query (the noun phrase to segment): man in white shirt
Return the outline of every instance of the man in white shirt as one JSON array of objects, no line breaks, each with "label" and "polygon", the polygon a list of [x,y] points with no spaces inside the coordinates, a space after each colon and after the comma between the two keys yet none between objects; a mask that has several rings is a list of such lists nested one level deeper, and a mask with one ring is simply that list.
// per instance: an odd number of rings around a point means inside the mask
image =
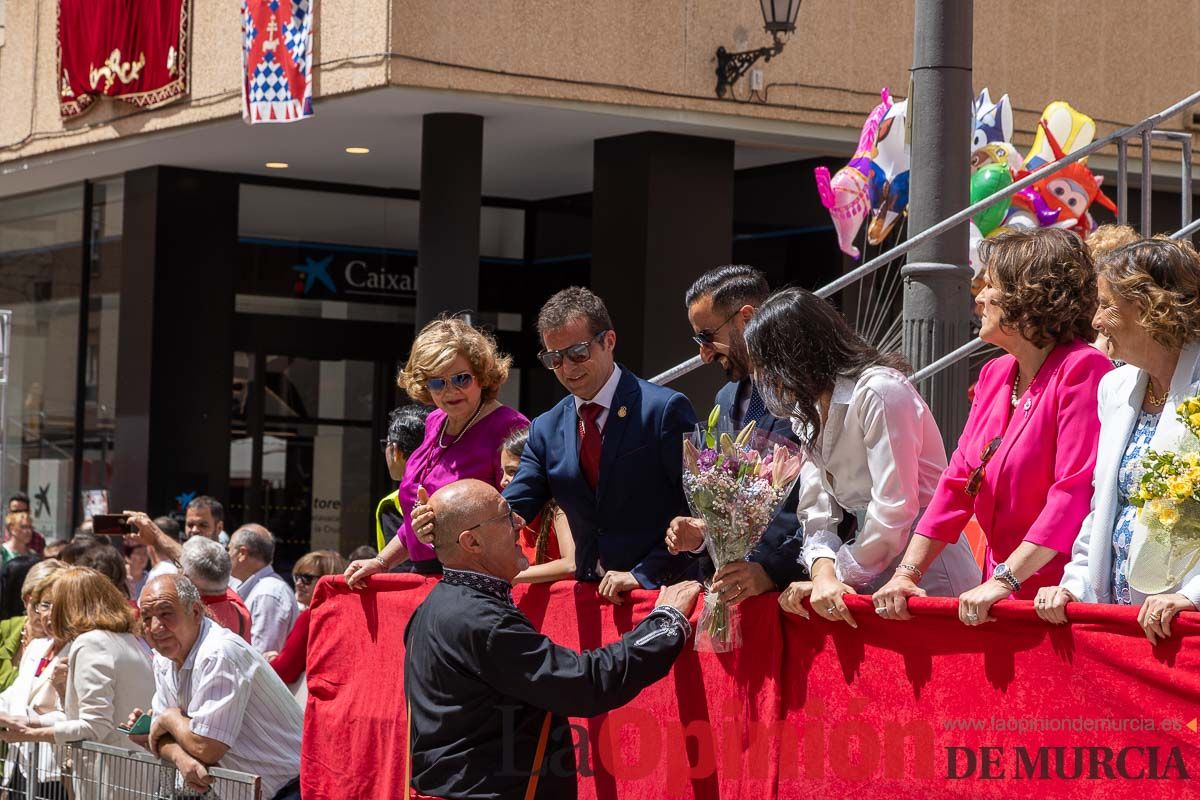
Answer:
[{"label": "man in white shirt", "polygon": [[281,651],[298,615],[298,608],[292,588],[273,569],[274,542],[272,534],[262,525],[248,524],[236,530],[230,541],[228,550],[232,564],[232,577],[238,581],[235,589],[250,611],[252,620],[251,639],[253,646],[261,653]]},{"label": "man in white shirt", "polygon": [[[264,658],[242,639],[206,617],[197,588],[186,577],[176,574],[156,578],[143,589],[139,605],[146,635],[155,651],[153,721],[149,737],[129,737],[159,756],[175,763],[190,788],[203,792],[212,784],[207,769],[214,765],[261,776],[264,800],[298,800],[302,714],[292,695]],[[130,717],[130,725],[143,713],[137,708]]]}]

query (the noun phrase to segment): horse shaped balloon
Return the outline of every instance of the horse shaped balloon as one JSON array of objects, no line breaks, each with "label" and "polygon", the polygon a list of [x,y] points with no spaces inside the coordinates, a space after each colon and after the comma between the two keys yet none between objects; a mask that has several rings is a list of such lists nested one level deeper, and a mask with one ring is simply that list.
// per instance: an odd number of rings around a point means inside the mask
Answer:
[{"label": "horse shaped balloon", "polygon": [[837,234],[840,250],[854,258],[859,258],[860,252],[854,245],[854,241],[871,208],[871,188],[877,172],[873,160],[876,136],[880,123],[892,105],[888,92],[885,88],[881,93],[881,101],[868,116],[861,131],[858,148],[848,164],[831,177],[827,167],[816,167],[815,174],[820,200],[829,211]]}]

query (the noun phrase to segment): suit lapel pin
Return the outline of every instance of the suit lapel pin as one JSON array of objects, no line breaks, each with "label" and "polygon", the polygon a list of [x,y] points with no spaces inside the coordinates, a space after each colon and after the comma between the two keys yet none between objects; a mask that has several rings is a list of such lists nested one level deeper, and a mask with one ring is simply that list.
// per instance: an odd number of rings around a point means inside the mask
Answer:
[{"label": "suit lapel pin", "polygon": [[621,406],[618,410],[617,414],[619,418],[625,418],[627,414],[627,409],[625,406]]}]

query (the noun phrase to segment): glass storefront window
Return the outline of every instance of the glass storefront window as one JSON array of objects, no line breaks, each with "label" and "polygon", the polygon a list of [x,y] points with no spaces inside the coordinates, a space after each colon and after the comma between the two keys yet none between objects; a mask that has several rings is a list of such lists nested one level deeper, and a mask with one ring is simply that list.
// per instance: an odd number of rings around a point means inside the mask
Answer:
[{"label": "glass storefront window", "polygon": [[68,537],[70,531],[76,407],[76,382],[84,193],[81,185],[36,194],[0,200],[0,308],[12,309],[9,380],[6,386],[4,429],[5,452],[2,481],[4,499],[19,490],[30,494],[35,527],[49,540]]}]

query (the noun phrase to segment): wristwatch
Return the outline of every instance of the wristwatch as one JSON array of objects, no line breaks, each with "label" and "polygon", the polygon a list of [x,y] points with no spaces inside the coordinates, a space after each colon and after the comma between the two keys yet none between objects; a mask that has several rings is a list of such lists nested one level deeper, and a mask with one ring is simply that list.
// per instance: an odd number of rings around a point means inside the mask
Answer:
[{"label": "wristwatch", "polygon": [[992,576],[992,579],[999,581],[1006,586],[1013,592],[1018,592],[1021,588],[1020,582],[1006,564],[1000,563],[995,566]]}]

